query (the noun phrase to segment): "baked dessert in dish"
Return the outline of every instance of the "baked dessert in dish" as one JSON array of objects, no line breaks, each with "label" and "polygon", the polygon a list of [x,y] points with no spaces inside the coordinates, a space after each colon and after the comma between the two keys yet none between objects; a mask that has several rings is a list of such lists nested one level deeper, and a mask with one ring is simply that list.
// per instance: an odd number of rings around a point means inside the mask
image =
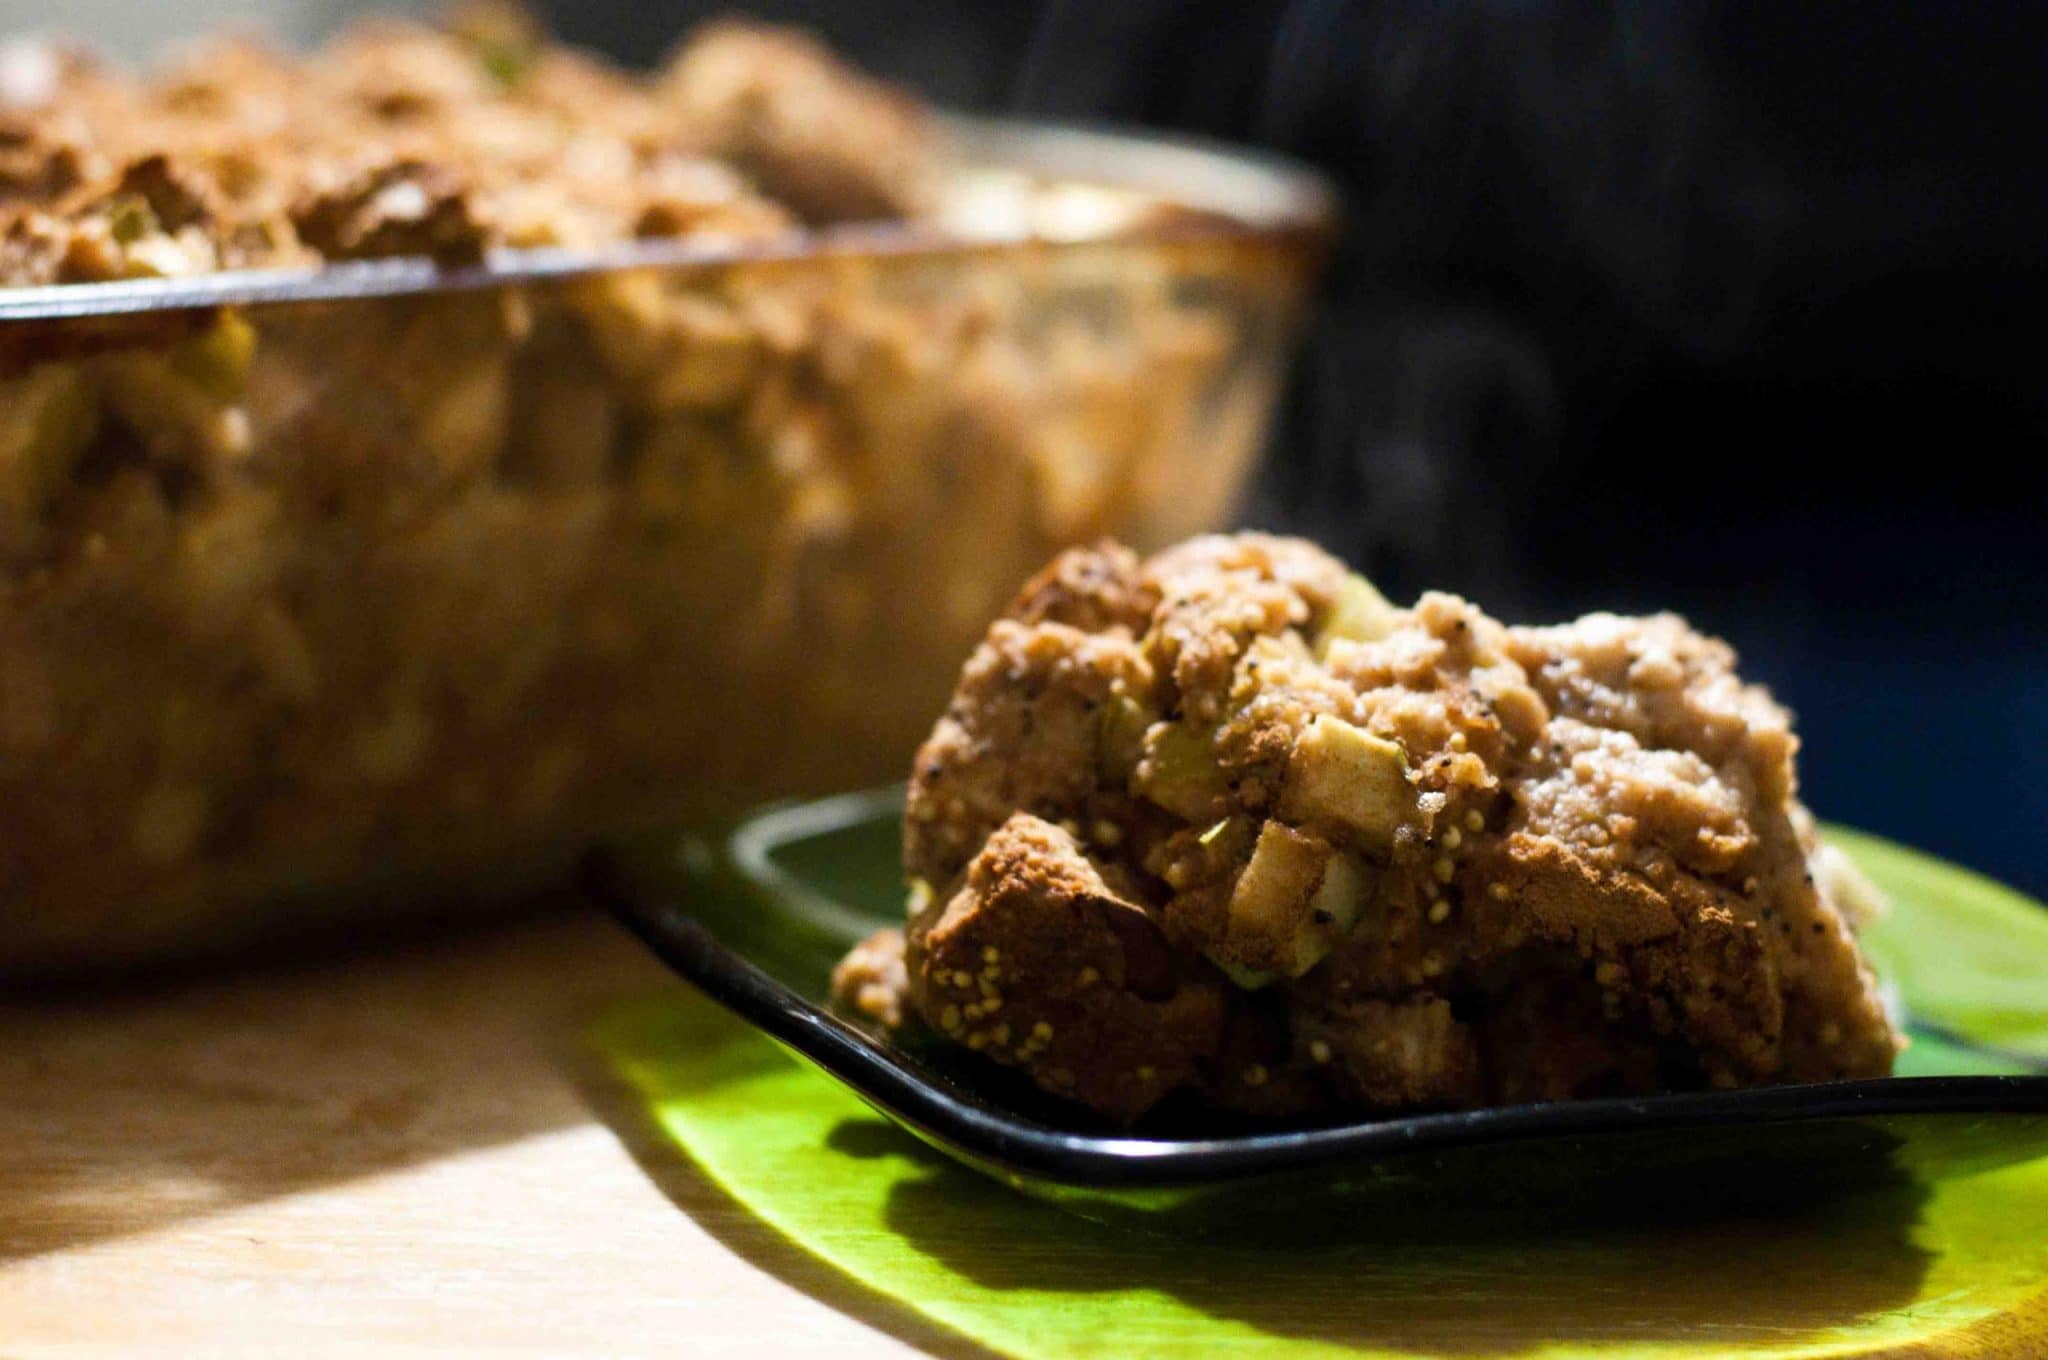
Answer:
[{"label": "baked dessert in dish", "polygon": [[207,40],[140,76],[63,46],[17,48],[0,96],[0,187],[7,209],[0,282],[70,283],[395,256],[475,260],[494,247],[589,247],[615,241],[704,234],[756,239],[804,223],[911,217],[931,210],[938,196],[938,132],[927,110],[907,95],[850,71],[803,34],[728,19],[704,25],[651,77],[636,77],[549,41],[518,9],[469,5],[437,27],[399,21],[365,21],[306,58],[243,37]]},{"label": "baked dessert in dish", "polygon": [[1251,534],[1196,539],[1146,559],[1113,544],[1068,551],[1030,581],[988,632],[911,770],[903,858],[913,886],[907,927],[867,940],[837,970],[833,994],[845,1011],[1019,1068],[1043,1090],[1128,1122],[1172,1096],[1255,1117],[1300,1117],[1337,1109],[1387,1111],[1885,1075],[1900,1044],[1852,934],[1876,896],[1821,844],[1796,792],[1793,736],[1786,711],[1736,674],[1733,652],[1674,617],[1591,616],[1558,627],[1507,628],[1464,600],[1436,593],[1400,609],[1310,543]]},{"label": "baked dessert in dish", "polygon": [[[591,837],[884,778],[927,724],[956,664],[1016,581],[1059,547],[1107,533],[1154,545],[1222,522],[1253,460],[1314,258],[1320,199],[1288,175],[1195,151],[1203,183],[1247,181],[1246,212],[1169,191],[1142,142],[951,121],[789,31],[724,20],[690,35],[658,71],[630,74],[549,42],[514,10],[470,7],[442,26],[372,20],[301,56],[242,39],[207,41],[137,74],[60,45],[12,46],[0,68],[0,975],[123,963],[435,900],[490,904],[546,884]],[[1049,166],[1078,146],[1091,180]]]}]

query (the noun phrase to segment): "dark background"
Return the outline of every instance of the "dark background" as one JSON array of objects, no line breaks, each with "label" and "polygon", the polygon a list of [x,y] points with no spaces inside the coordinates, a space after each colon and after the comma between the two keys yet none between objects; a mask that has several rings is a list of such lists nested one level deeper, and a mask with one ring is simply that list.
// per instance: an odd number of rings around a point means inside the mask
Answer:
[{"label": "dark background", "polygon": [[[1146,124],[1265,144],[1321,165],[1344,186],[1350,225],[1251,520],[1314,534],[1403,597],[1429,585],[1465,592],[1511,620],[1672,606],[1728,639],[1800,717],[1806,795],[1822,815],[1890,834],[2048,894],[2048,344],[2043,338],[2048,220],[2048,5],[1731,3],[1531,5],[1499,0],[973,0],[770,0],[747,9],[813,25],[859,61],[954,106]],[[729,6],[555,0],[556,30],[629,61],[655,60],[698,15]]]}]

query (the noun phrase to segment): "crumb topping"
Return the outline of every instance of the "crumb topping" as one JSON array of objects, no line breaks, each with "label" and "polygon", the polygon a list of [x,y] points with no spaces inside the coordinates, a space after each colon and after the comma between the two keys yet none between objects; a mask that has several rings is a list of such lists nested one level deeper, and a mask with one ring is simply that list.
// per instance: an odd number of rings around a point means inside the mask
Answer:
[{"label": "crumb topping", "polygon": [[[1112,544],[1067,553],[1030,582],[967,664],[952,702],[915,760],[905,826],[905,868],[933,891],[903,937],[907,1013],[1032,1073],[1040,1085],[1128,1121],[1176,1089],[1223,1107],[1278,1117],[1338,1104],[1391,1109],[1885,1073],[1898,1046],[1848,927],[1871,900],[1826,855],[1797,799],[1789,715],[1735,672],[1733,651],[1675,618],[1594,615],[1557,628],[1507,628],[1460,598],[1434,593],[1401,610],[1308,543],[1248,534],[1199,539],[1144,561]],[[1003,1017],[1015,1035],[1049,1024],[1059,1038],[1039,1047],[1001,1043],[966,1014],[985,984],[961,950],[1001,952]]]},{"label": "crumb topping", "polygon": [[700,26],[652,76],[635,76],[550,41],[520,12],[502,5],[467,5],[438,27],[386,18],[357,23],[311,55],[297,56],[244,37],[208,40],[151,72],[129,73],[77,48],[17,44],[0,76],[0,286],[97,281],[413,254],[459,263],[498,247],[584,247],[655,236],[763,237],[803,224],[916,215],[929,208],[938,150],[927,111],[909,95],[851,70],[804,33],[726,18]]}]

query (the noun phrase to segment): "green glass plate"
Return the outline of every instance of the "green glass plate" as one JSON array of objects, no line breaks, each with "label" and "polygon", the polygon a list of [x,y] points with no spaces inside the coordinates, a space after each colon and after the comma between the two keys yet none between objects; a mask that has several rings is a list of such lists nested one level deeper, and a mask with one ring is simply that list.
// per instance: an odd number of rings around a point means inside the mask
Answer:
[{"label": "green glass plate", "polygon": [[[1118,1220],[1119,1197],[1083,1197],[1087,1221],[964,1169],[874,1113],[859,1095],[787,1055],[759,1031],[682,992],[623,1009],[600,1023],[594,1040],[666,1139],[747,1208],[860,1283],[991,1351],[1022,1357],[1157,1355],[2048,1356],[2048,1162],[2038,1113],[1913,1113],[1667,1130],[1660,1137],[1540,1138],[1444,1147],[1336,1185],[1327,1177],[1256,1179],[1254,1192],[1201,1198],[1198,1214],[1171,1200]],[[1871,837],[1832,833],[1896,902],[1865,943],[1915,1020],[1904,1074],[1938,1078],[2038,1071],[2048,1064],[2048,912],[1995,884]],[[691,908],[730,947],[790,988],[816,989],[847,936],[901,912],[889,805],[874,799],[785,809],[721,839],[675,845],[641,847],[637,873],[686,881]]]}]

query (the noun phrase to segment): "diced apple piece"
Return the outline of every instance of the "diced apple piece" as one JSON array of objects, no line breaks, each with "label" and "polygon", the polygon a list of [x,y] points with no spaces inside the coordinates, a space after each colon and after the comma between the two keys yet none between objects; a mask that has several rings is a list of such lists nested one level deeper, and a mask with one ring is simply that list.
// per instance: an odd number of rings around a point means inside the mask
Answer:
[{"label": "diced apple piece", "polygon": [[235,312],[228,311],[220,314],[210,329],[184,342],[168,354],[169,365],[207,396],[219,402],[234,402],[242,396],[255,352],[257,340],[256,332],[247,320]]},{"label": "diced apple piece", "polygon": [[1192,823],[1214,820],[1229,792],[1221,769],[1217,762],[1211,733],[1172,723],[1158,723],[1145,734],[1144,753],[1133,779],[1134,790],[1150,801]]},{"label": "diced apple piece", "polygon": [[1098,720],[1098,759],[1103,772],[1116,782],[1128,782],[1144,755],[1146,732],[1157,716],[1139,701],[1125,694],[1115,694],[1101,709]]},{"label": "diced apple piece", "polygon": [[77,365],[59,363],[34,369],[22,377],[0,382],[0,519],[14,517],[33,522],[63,485],[95,431],[99,417],[93,394]]},{"label": "diced apple piece", "polygon": [[1308,911],[1295,928],[1293,943],[1293,963],[1284,970],[1289,977],[1299,977],[1313,969],[1355,925],[1373,884],[1370,872],[1354,856],[1340,852],[1328,860],[1320,883],[1308,902]]},{"label": "diced apple piece", "polygon": [[1408,779],[1407,759],[1401,747],[1340,719],[1325,715],[1315,718],[1295,743],[1282,796],[1282,815],[1301,824],[1332,824],[1351,830],[1366,847],[1384,849],[1391,845],[1397,827],[1414,813],[1416,794]]},{"label": "diced apple piece", "polygon": [[1353,928],[1372,889],[1373,881],[1371,871],[1350,854],[1338,853],[1326,865],[1322,881],[1310,901],[1309,919],[1298,938],[1298,954],[1313,949],[1313,958],[1302,965],[1302,972],[1321,959],[1335,942]]},{"label": "diced apple piece", "polygon": [[1327,842],[1277,822],[1266,822],[1247,865],[1238,880],[1229,904],[1224,941],[1210,951],[1210,957],[1241,987],[1254,990],[1280,977],[1300,977],[1320,962],[1356,921],[1370,886],[1366,870],[1349,856],[1335,853]]},{"label": "diced apple piece", "polygon": [[1297,932],[1310,915],[1310,900],[1319,887],[1333,852],[1328,843],[1275,821],[1266,822],[1229,900],[1225,939],[1211,957],[1241,967],[1274,974],[1295,975]]},{"label": "diced apple piece", "polygon": [[1361,642],[1377,641],[1391,634],[1397,624],[1400,612],[1364,577],[1354,573],[1347,576],[1315,641],[1314,652],[1318,661],[1326,656],[1332,643],[1340,639]]},{"label": "diced apple piece", "polygon": [[1272,935],[1289,939],[1298,920],[1307,914],[1309,899],[1319,885],[1333,853],[1328,843],[1276,821],[1267,821],[1262,828],[1251,857],[1234,888],[1229,905],[1229,931],[1232,936]]}]

